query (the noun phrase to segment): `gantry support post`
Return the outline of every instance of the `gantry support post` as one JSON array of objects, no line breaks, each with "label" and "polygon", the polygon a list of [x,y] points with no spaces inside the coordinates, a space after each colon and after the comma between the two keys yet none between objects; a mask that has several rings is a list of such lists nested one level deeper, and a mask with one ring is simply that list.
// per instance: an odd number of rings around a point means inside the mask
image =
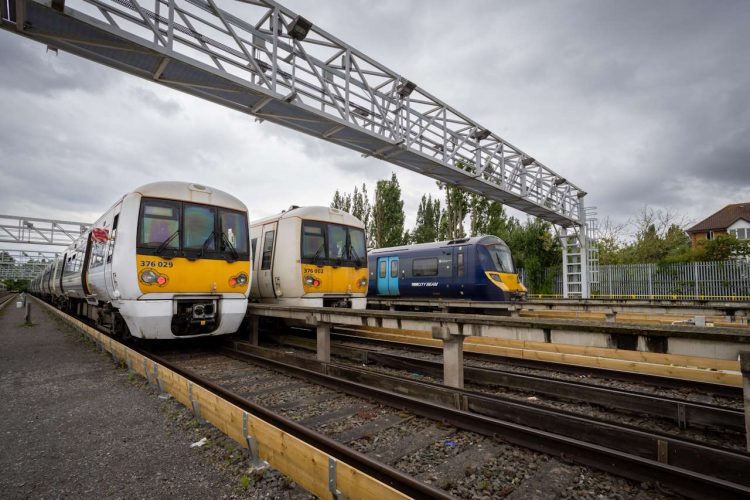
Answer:
[{"label": "gantry support post", "polygon": [[579,218],[581,225],[579,229],[579,234],[581,269],[581,298],[586,299],[590,299],[591,279],[589,268],[589,239],[587,221],[583,195],[579,195],[578,199],[579,205]]},{"label": "gantry support post", "polygon": [[744,405],[746,436],[746,447],[749,452],[750,450],[750,351],[739,352],[740,367],[743,381]]},{"label": "gantry support post", "polygon": [[464,370],[463,351],[464,335],[460,334],[451,333],[447,327],[443,326],[437,327],[432,328],[432,337],[443,341],[443,345],[444,385],[462,389],[464,386]]}]

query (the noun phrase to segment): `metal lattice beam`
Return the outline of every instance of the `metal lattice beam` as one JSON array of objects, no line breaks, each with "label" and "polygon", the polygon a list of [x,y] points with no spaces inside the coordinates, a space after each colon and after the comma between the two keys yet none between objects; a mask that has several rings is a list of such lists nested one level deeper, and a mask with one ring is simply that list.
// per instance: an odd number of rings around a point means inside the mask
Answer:
[{"label": "metal lattice beam", "polygon": [[230,5],[238,16],[219,8],[213,0],[59,0],[2,0],[2,28],[121,70],[355,150],[445,182],[451,183],[564,227],[578,226],[585,222],[581,201],[585,192],[526,153],[443,102],[422,88],[280,5],[270,0],[248,0]]},{"label": "metal lattice beam", "polygon": [[87,230],[90,224],[86,223],[8,215],[0,215],[0,243],[11,243],[27,245],[68,246],[83,233]]},{"label": "metal lattice beam", "polygon": [[0,249],[0,279],[32,279],[41,273],[50,262],[59,256],[59,252],[29,250],[7,249]]}]

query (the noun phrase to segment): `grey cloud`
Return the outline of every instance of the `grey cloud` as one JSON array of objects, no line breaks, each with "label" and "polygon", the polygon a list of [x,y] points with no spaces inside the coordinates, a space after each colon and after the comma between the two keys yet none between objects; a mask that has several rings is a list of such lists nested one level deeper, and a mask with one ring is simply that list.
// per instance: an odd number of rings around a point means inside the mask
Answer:
[{"label": "grey cloud", "polygon": [[[515,144],[590,193],[586,203],[599,206],[599,215],[626,218],[645,204],[677,210],[697,216],[748,195],[750,108],[746,90],[750,87],[750,4],[741,1],[561,2],[338,1],[314,6],[301,0],[285,0],[284,4],[406,77]],[[66,210],[102,210],[122,189],[158,178],[196,178],[242,192],[256,212],[268,213],[300,200],[326,205],[336,187],[348,191],[364,180],[372,190],[376,180],[398,172],[408,209],[414,211],[423,191],[438,194],[433,182],[391,165],[269,123],[257,125],[253,119],[62,53],[57,57],[44,54],[44,46],[5,32],[0,33],[0,68],[0,85],[9,104],[0,117],[2,170],[23,169],[10,185],[0,186],[0,211],[24,205],[23,191],[36,184],[40,187],[36,208],[64,206]],[[91,196],[71,195],[80,184]],[[70,180],[53,181],[62,171]]]}]

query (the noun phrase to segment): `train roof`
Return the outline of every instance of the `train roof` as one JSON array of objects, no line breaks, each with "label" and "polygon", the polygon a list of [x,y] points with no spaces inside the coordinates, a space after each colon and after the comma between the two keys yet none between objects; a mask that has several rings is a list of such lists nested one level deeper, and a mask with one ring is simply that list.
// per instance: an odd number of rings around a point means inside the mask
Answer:
[{"label": "train roof", "polygon": [[176,181],[163,181],[146,184],[132,191],[146,197],[164,198],[218,206],[240,211],[247,211],[247,207],[241,200],[226,192],[215,188],[195,183]]},{"label": "train roof", "polygon": [[507,246],[505,242],[497,236],[489,235],[483,235],[481,236],[469,237],[452,240],[399,246],[375,249],[368,250],[368,255],[373,255],[385,253],[428,250],[448,247],[461,246],[470,246],[480,244],[500,244]]},{"label": "train roof", "polygon": [[277,214],[260,219],[251,221],[250,226],[255,226],[272,222],[283,219],[294,218],[298,218],[306,220],[310,220],[336,223],[360,228],[364,228],[363,222],[352,215],[342,210],[323,206],[312,206],[304,207],[292,206],[289,209]]}]

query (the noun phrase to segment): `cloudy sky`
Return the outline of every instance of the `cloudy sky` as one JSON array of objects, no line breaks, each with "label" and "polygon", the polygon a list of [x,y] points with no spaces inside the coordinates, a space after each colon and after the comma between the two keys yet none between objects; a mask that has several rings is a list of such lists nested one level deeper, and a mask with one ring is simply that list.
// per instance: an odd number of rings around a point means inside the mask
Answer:
[{"label": "cloudy sky", "polygon": [[[283,4],[402,75],[538,159],[589,193],[586,204],[598,207],[599,217],[624,222],[645,205],[676,212],[694,223],[728,203],[750,200],[750,2],[744,1],[454,1],[287,0]],[[438,194],[434,181],[381,161],[361,158],[357,153],[245,115],[63,53],[47,53],[45,46],[2,30],[0,34],[0,169],[0,213],[85,221],[93,220],[124,192],[155,180],[189,180],[228,190],[247,202],[254,218],[277,212],[293,204],[328,204],[336,188],[350,191],[363,181],[370,187],[395,170],[402,184],[408,221],[411,225],[422,193]]]}]

